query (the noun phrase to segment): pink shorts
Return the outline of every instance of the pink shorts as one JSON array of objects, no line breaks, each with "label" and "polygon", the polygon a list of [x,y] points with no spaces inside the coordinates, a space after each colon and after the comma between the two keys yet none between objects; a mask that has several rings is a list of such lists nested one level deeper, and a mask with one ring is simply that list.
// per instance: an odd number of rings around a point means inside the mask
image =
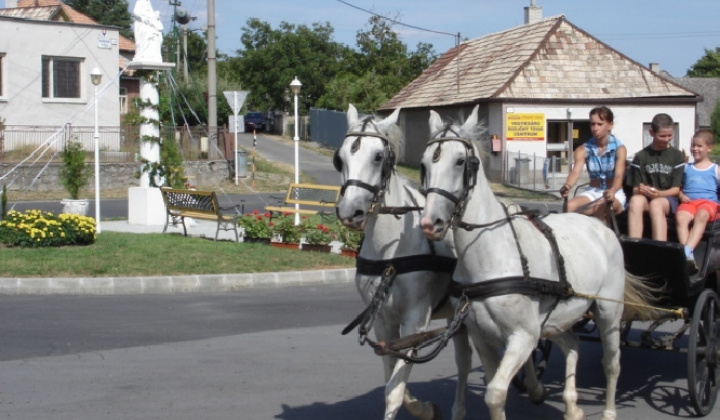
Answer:
[{"label": "pink shorts", "polygon": [[699,199],[697,200],[693,200],[688,203],[680,203],[677,212],[685,211],[695,216],[698,211],[702,209],[706,211],[710,215],[709,220],[714,220],[716,216],[718,205],[718,203],[705,199]]}]

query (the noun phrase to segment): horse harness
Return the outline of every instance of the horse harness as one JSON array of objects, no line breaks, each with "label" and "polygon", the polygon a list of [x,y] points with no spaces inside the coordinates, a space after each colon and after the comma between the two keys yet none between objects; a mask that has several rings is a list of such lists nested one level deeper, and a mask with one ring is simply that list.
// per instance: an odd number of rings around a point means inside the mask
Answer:
[{"label": "horse harness", "polygon": [[[509,276],[472,284],[462,284],[453,279],[449,288],[450,296],[460,299],[460,304],[456,309],[455,316],[447,328],[410,335],[375,349],[377,354],[389,354],[411,363],[422,363],[433,359],[447,343],[468,314],[469,300],[482,299],[510,294],[534,295],[538,294],[558,297],[543,323],[561,300],[573,297],[575,293],[568,281],[564,261],[552,229],[543,219],[537,210],[519,212],[511,215],[504,204],[505,217],[485,224],[471,224],[462,221],[470,189],[475,185],[480,160],[475,156],[470,142],[454,133],[456,137],[443,137],[431,140],[428,144],[439,143],[432,160],[437,161],[439,157],[441,144],[446,141],[458,141],[464,144],[469,155],[465,162],[464,189],[458,198],[446,190],[435,188],[424,190],[425,194],[432,192],[437,193],[453,201],[456,207],[449,223],[452,229],[460,228],[469,231],[490,227],[507,222],[511,229],[518,251],[523,274],[519,276]],[[558,273],[559,281],[539,278],[530,275],[527,258],[523,251],[512,219],[519,216],[525,216],[547,239],[554,255]],[[434,351],[427,356],[417,357],[418,348],[428,347],[429,343],[437,343]],[[406,355],[407,349],[411,350],[412,355]],[[447,135],[448,126],[443,134]]]},{"label": "horse harness", "polygon": [[[351,147],[351,153],[355,153],[360,147],[362,137],[378,137],[383,143],[383,163],[381,173],[381,180],[379,186],[371,185],[359,179],[348,179],[341,187],[341,196],[344,196],[345,191],[348,186],[353,186],[365,189],[374,195],[370,208],[370,214],[389,214],[398,217],[412,211],[421,211],[423,208],[419,206],[397,206],[393,207],[383,206],[379,206],[379,201],[384,195],[390,177],[395,170],[394,168],[397,160],[396,153],[391,144],[389,138],[381,133],[380,133],[371,116],[364,119],[360,131],[352,131],[347,133],[345,137],[356,137]],[[339,155],[339,149],[333,154],[333,163],[334,167],[338,172],[342,172],[343,166],[343,162]],[[375,129],[374,133],[366,132],[367,125],[371,125]]]}]

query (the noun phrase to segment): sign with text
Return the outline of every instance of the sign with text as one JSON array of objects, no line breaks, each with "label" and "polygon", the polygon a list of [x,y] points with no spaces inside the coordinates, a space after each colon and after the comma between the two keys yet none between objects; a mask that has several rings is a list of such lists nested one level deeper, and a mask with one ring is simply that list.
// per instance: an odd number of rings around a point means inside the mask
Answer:
[{"label": "sign with text", "polygon": [[545,140],[545,117],[543,113],[529,113],[525,114],[519,113],[508,113],[506,119],[506,138],[508,141],[515,140],[529,140],[533,141],[540,140]]}]

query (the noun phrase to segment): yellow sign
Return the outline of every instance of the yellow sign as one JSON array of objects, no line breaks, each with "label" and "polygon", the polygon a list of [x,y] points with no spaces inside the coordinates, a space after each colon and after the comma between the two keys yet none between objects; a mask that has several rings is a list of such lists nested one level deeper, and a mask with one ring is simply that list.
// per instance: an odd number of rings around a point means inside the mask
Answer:
[{"label": "yellow sign", "polygon": [[506,119],[506,140],[545,140],[545,117],[543,113],[523,114],[508,113]]}]

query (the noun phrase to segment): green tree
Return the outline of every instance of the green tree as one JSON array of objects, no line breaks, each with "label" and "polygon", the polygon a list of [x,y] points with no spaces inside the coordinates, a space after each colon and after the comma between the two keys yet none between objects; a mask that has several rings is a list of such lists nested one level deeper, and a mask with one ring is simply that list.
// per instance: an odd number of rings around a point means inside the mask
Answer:
[{"label": "green tree", "polygon": [[120,34],[132,40],[135,38],[132,29],[133,20],[127,0],[64,0],[64,3],[77,11],[90,17],[100,24],[118,26],[120,29]]},{"label": "green tree", "polygon": [[687,72],[687,76],[694,77],[720,77],[720,47],[716,47],[714,51],[705,48],[705,55],[698,60]]},{"label": "green tree", "polygon": [[713,112],[711,115],[710,128],[714,134],[716,141],[715,148],[718,148],[720,141],[720,98],[716,104]]},{"label": "green tree", "polygon": [[[188,71],[190,75],[199,73],[207,75],[207,43],[205,33],[201,34],[188,29],[187,36]],[[177,62],[178,66],[175,70],[176,74],[183,74],[183,61],[175,59],[178,52],[183,59],[184,51],[183,39],[181,29],[179,26],[176,33],[171,29],[169,33],[164,35],[162,48],[165,61],[172,62]]]},{"label": "green tree", "polygon": [[381,17],[373,16],[367,21],[371,28],[357,33],[356,39],[358,50],[351,55],[343,67],[343,72],[327,84],[326,93],[318,101],[317,106],[325,108],[343,110],[347,108],[348,103],[353,103],[357,108],[366,112],[372,112],[389,99],[423,72],[437,57],[431,44],[418,43],[416,51],[412,52],[401,42],[390,21]]},{"label": "green tree", "polygon": [[336,76],[345,55],[349,53],[349,48],[332,40],[334,29],[328,24],[313,23],[311,28],[305,25],[296,26],[283,21],[275,31],[270,25],[255,18],[250,18],[242,29],[241,41],[243,48],[237,51],[238,57],[229,59],[230,67],[240,80],[244,89],[250,92],[246,102],[246,109],[268,110],[273,109],[289,109],[291,105],[290,83],[296,76],[303,84],[299,100],[299,108],[306,109],[313,104],[325,93],[325,84]]}]

